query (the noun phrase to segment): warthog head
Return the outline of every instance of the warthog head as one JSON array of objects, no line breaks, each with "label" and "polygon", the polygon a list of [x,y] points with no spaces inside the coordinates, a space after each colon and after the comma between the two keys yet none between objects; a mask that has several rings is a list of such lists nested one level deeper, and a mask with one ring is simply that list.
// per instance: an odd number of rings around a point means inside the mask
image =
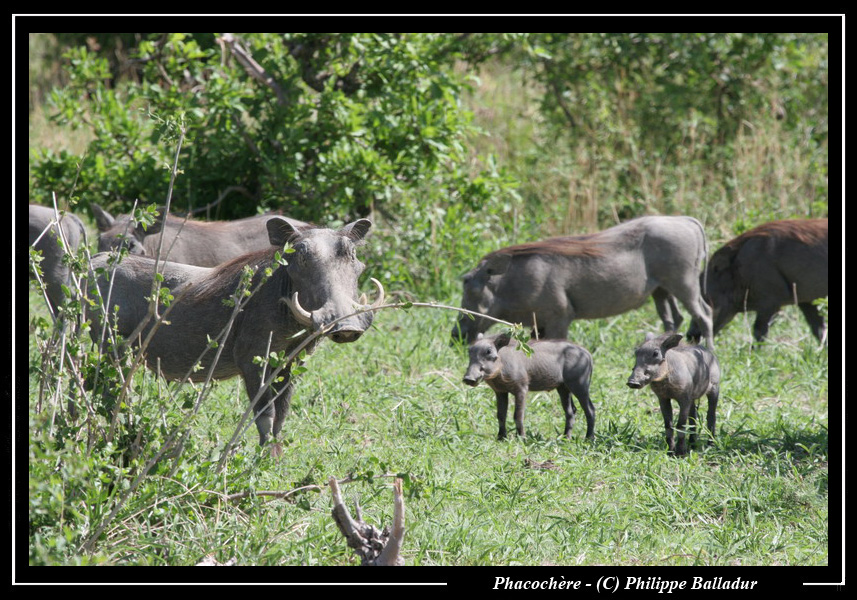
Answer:
[{"label": "warthog head", "polygon": [[510,337],[502,334],[485,337],[481,333],[477,335],[477,340],[468,348],[469,364],[463,379],[463,383],[475,387],[484,379],[494,377],[502,367],[499,350],[510,343]]},{"label": "warthog head", "polygon": [[[463,292],[461,305],[463,309],[477,313],[488,314],[494,301],[494,297],[499,278],[508,268],[511,260],[509,255],[501,254],[494,254],[482,260],[478,266],[463,276],[462,281]],[[463,313],[458,320],[452,330],[452,338],[454,342],[463,341],[470,344],[477,340],[479,335],[487,330],[493,322],[477,315]]]},{"label": "warthog head", "polygon": [[639,389],[644,387],[653,381],[660,381],[665,375],[666,352],[677,345],[682,338],[682,334],[665,334],[658,336],[648,333],[644,342],[635,351],[635,365],[627,383],[630,388]]},{"label": "warthog head", "polygon": [[324,331],[326,336],[338,343],[354,342],[372,324],[373,311],[358,312],[362,309],[375,308],[384,302],[384,289],[376,279],[372,280],[378,289],[378,296],[374,304],[368,306],[365,294],[357,299],[358,277],[366,267],[356,256],[356,246],[362,243],[372,224],[368,219],[360,219],[338,230],[310,228],[297,228],[283,217],[273,217],[266,223],[272,244],[283,246],[288,243],[293,251],[286,256],[290,287],[283,301],[298,322],[312,331]]},{"label": "warthog head", "polygon": [[159,214],[154,223],[145,228],[142,224],[135,224],[129,215],[113,216],[97,204],[93,203],[91,206],[99,232],[98,243],[98,252],[107,252],[125,247],[130,254],[145,256],[147,254],[144,244],[146,236],[155,234],[160,232],[164,224],[165,213],[162,206],[159,210]]}]

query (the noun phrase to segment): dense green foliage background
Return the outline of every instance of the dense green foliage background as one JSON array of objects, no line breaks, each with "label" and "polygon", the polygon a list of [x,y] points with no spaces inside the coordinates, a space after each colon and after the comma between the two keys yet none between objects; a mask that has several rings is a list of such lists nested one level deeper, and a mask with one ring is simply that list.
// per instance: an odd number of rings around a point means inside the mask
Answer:
[{"label": "dense green foliage background", "polygon": [[[164,204],[180,139],[172,211],[195,211],[198,218],[230,219],[272,209],[326,226],[369,215],[376,224],[360,258],[396,299],[458,304],[461,276],[486,252],[508,243],[597,230],[642,214],[691,214],[703,222],[713,247],[764,220],[828,215],[828,35],[822,34],[181,34],[30,34],[30,201],[75,211],[92,227],[90,204],[125,213],[137,204]],[[407,564],[666,564],[671,565],[828,564],[827,349],[816,347],[797,311],[787,310],[762,351],[751,352],[749,327],[738,318],[717,340],[726,379],[716,446],[679,461],[665,457],[661,419],[650,391],[632,395],[624,388],[635,342],[660,325],[651,306],[607,320],[573,323],[569,337],[594,353],[593,393],[599,418],[595,443],[561,440],[556,396],[534,394],[528,414],[529,439],[496,443],[492,393],[458,385],[467,358],[447,341],[455,314],[446,310],[384,310],[358,344],[321,346],[302,375],[278,459],[257,448],[252,432],[225,459],[222,453],[247,400],[239,379],[214,386],[197,414],[197,388],[174,386],[140,371],[129,388],[127,406],[104,406],[94,396],[84,421],[71,421],[62,407],[70,382],[61,360],[91,360],[85,342],[65,337],[48,318],[35,291],[30,292],[30,564],[194,564],[208,553],[245,564],[353,564],[329,516],[326,477],[351,475],[365,513],[376,523],[390,523],[389,474],[404,476],[408,515]],[[182,451],[148,464],[175,431],[181,433]],[[299,490],[272,501],[257,490]]]}]

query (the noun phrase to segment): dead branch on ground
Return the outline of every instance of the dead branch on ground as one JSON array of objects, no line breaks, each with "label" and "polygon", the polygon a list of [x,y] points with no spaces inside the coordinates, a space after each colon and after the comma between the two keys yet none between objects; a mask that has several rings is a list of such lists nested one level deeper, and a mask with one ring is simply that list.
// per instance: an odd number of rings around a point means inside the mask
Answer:
[{"label": "dead branch on ground", "polygon": [[349,547],[353,548],[361,558],[361,565],[366,566],[404,566],[404,560],[400,555],[404,534],[404,506],[402,494],[402,480],[398,477],[394,483],[394,511],[392,531],[386,526],[382,532],[363,521],[359,505],[355,504],[356,522],[351,516],[343,501],[336,479],[332,477],[328,480],[333,499],[332,515],[339,529],[346,539]]}]

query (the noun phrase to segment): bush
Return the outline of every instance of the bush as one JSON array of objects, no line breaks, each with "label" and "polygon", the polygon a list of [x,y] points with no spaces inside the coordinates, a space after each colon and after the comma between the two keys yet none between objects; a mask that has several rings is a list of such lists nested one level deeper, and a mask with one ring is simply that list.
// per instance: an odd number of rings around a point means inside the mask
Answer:
[{"label": "bush", "polygon": [[183,123],[187,137],[179,162],[182,172],[175,191],[175,210],[200,209],[226,197],[211,213],[223,219],[249,215],[260,209],[280,209],[294,217],[323,224],[331,220],[349,220],[387,206],[394,197],[436,185],[473,204],[481,199],[479,187],[470,182],[464,140],[472,129],[470,113],[462,108],[459,96],[468,84],[467,76],[453,68],[458,53],[448,36],[437,34],[243,34],[214,38],[209,34],[149,34],[133,51],[137,80],[113,80],[108,59],[84,46],[72,47],[64,54],[70,82],[51,94],[55,123],[91,129],[94,138],[81,158],[36,151],[31,162],[31,200],[45,202],[53,191],[63,198],[79,197],[83,209],[94,201],[117,212],[128,212],[134,201],[163,203],[168,186],[172,147],[167,138],[172,120]]}]

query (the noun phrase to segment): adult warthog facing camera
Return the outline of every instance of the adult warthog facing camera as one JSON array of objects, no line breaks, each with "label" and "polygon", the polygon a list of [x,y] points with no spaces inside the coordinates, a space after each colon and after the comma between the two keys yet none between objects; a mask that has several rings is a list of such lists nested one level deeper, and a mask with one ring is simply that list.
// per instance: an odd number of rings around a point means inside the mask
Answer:
[{"label": "adult warthog facing camera", "polygon": [[[266,224],[272,215],[257,215],[232,221],[197,221],[169,214],[165,216],[162,207],[154,223],[146,228],[139,224],[134,224],[130,215],[113,216],[98,205],[91,204],[99,232],[98,249],[100,253],[126,246],[131,254],[155,257],[160,243],[160,232],[164,231],[161,260],[207,267],[213,267],[253,251],[268,249],[270,244]],[[287,218],[295,228],[309,226],[304,222]]]},{"label": "adult warthog facing camera", "polygon": [[[825,321],[811,301],[828,296],[828,219],[783,220],[766,223],[744,233],[728,242],[714,253],[706,269],[706,296],[713,309],[713,331],[715,335],[740,312],[756,311],[753,333],[756,341],[761,342],[767,334],[773,317],[785,304],[797,304],[816,338],[823,341],[826,330]],[[694,320],[688,332],[688,339],[698,340],[702,330]]]},{"label": "adult warthog facing camera", "polygon": [[[711,338],[711,310],[702,299],[699,284],[699,273],[707,252],[704,230],[696,219],[684,216],[650,216],[635,219],[595,234],[555,238],[503,248],[485,256],[476,267],[463,277],[462,308],[526,326],[537,324],[539,337],[566,339],[571,320],[603,318],[640,307],[651,295],[666,331],[675,331],[683,320],[676,307],[673,297],[677,298],[701,325],[706,338]],[[490,320],[464,314],[451,332],[455,340],[464,338],[470,344],[493,324]]]},{"label": "adult warthog facing camera", "polygon": [[[339,343],[354,342],[369,327],[373,319],[372,311],[351,314],[361,308],[368,308],[365,297],[357,298],[357,281],[365,266],[356,257],[356,246],[361,243],[371,227],[371,221],[360,219],[338,230],[315,228],[298,229],[284,217],[269,217],[266,223],[269,239],[268,249],[247,254],[212,269],[167,262],[160,267],[165,279],[163,283],[175,297],[166,323],[158,326],[146,350],[147,365],[173,380],[183,379],[197,363],[203,368],[192,379],[204,379],[210,371],[216,380],[242,375],[251,402],[262,388],[263,366],[253,363],[254,356],[266,357],[269,352],[291,352],[314,331],[323,330],[326,336]],[[147,314],[155,261],[147,257],[128,255],[114,269],[108,263],[110,254],[97,254],[92,261],[93,269],[101,269],[96,281],[101,295],[111,315],[114,307],[119,307],[114,329],[122,336],[129,336]],[[281,372],[284,381],[266,389],[255,405],[256,422],[261,444],[280,431],[289,406],[292,390],[288,367]],[[215,339],[225,328],[234,309],[224,304],[239,288],[244,270],[248,265],[256,271],[250,289],[255,291],[234,321],[228,337],[220,343],[221,354],[217,363],[213,364],[216,351],[208,348],[208,337]],[[278,266],[274,253],[288,243],[296,250],[286,255],[288,265]],[[97,339],[101,336],[100,314],[96,314],[92,334]],[[259,285],[266,268],[274,269],[269,278]],[[376,305],[383,301],[383,288],[376,282],[379,292]],[[143,340],[151,329],[150,323],[142,331]],[[309,353],[321,338],[306,346]]]}]

